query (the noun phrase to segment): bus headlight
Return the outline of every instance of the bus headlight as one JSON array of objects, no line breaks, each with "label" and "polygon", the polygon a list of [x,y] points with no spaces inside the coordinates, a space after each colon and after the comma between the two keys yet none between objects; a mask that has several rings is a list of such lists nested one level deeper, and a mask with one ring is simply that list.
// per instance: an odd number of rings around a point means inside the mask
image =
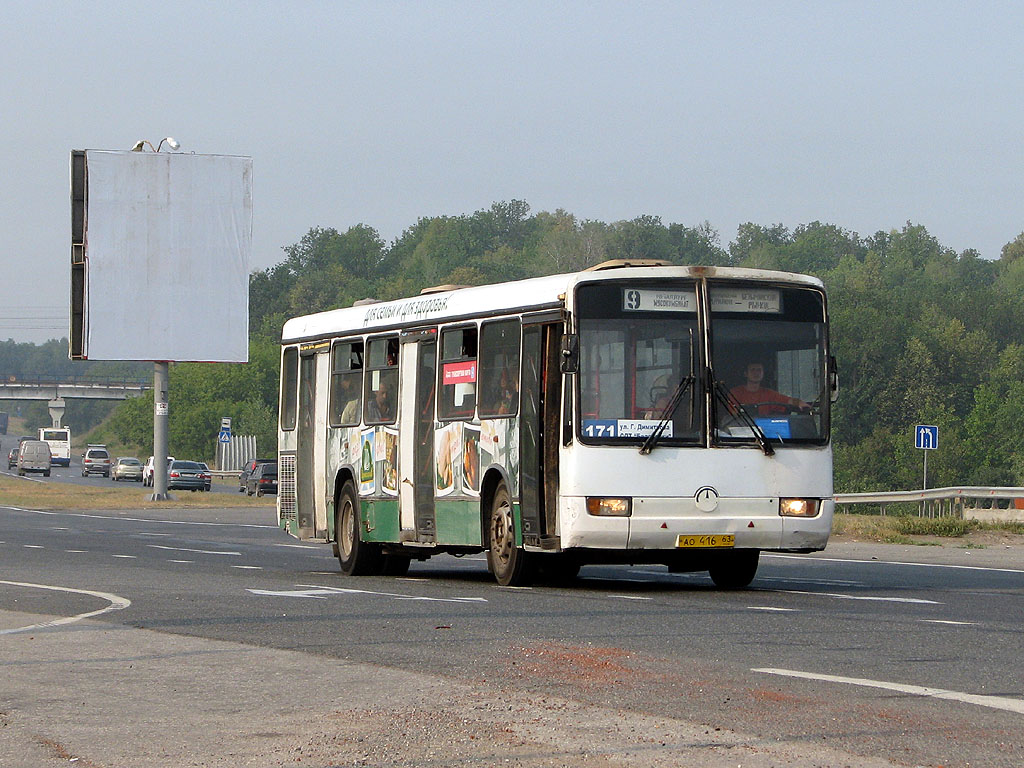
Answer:
[{"label": "bus headlight", "polygon": [[819,499],[795,498],[781,498],[779,504],[779,514],[782,516],[805,517],[812,517],[816,515],[818,511]]},{"label": "bus headlight", "polygon": [[596,516],[618,516],[625,517],[631,515],[631,498],[586,497],[586,503],[588,514]]}]

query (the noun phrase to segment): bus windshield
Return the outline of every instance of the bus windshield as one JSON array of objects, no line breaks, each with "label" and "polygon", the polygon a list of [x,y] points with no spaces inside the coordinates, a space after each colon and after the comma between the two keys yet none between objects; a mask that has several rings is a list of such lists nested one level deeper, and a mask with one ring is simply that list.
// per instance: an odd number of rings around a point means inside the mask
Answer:
[{"label": "bus windshield", "polygon": [[710,283],[712,368],[714,377],[715,442],[722,444],[768,440],[775,447],[792,443],[819,444],[827,441],[829,404],[825,376],[826,334],[824,299],[820,290],[757,285]]},{"label": "bus windshield", "polygon": [[584,443],[643,444],[664,419],[666,423],[657,439],[661,445],[700,444],[704,409],[698,406],[698,386],[688,386],[672,401],[682,382],[692,382],[698,370],[700,348],[696,290],[694,281],[650,282],[583,283],[577,291],[580,345],[579,391],[580,415],[580,438]]}]

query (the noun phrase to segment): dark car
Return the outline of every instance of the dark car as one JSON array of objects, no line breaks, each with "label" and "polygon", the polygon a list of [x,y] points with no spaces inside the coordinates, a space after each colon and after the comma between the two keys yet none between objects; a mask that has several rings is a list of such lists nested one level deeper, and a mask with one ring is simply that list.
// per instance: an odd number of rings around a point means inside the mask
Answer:
[{"label": "dark car", "polygon": [[276,460],[272,459],[253,459],[246,463],[240,473],[239,480],[239,492],[243,492],[247,491],[247,479],[257,465],[272,463],[276,464]]},{"label": "dark car", "polygon": [[256,466],[247,479],[246,493],[250,496],[255,495],[259,497],[267,493],[277,494],[278,484],[278,469],[276,461],[271,463],[264,463]]},{"label": "dark car", "polygon": [[19,449],[16,447],[10,450],[8,458],[8,470],[12,469],[16,466],[17,462],[18,455]]},{"label": "dark car", "polygon": [[168,473],[168,490],[180,490],[205,491],[210,477],[209,472],[203,469],[202,464],[192,461],[176,460],[171,463]]}]

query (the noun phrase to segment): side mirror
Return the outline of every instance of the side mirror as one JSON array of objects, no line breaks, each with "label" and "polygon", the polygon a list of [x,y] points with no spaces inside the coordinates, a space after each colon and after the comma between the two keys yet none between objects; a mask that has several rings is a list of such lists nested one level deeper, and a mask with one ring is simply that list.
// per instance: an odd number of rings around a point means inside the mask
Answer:
[{"label": "side mirror", "polygon": [[560,369],[562,373],[577,373],[579,364],[579,338],[577,334],[565,334],[562,339],[561,357]]},{"label": "side mirror", "polygon": [[837,401],[839,392],[839,380],[836,360],[834,356],[829,356],[829,378],[830,400],[833,404]]}]

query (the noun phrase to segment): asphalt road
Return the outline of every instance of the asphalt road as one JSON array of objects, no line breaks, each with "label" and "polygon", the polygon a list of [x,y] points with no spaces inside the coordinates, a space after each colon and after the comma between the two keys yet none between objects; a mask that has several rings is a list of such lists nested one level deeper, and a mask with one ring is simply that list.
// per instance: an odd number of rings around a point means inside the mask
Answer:
[{"label": "asphalt road", "polygon": [[[327,545],[294,541],[274,527],[272,506],[258,510],[180,510],[97,513],[48,513],[0,508],[0,613],[12,612],[0,629],[0,666],[20,663],[4,649],[4,634],[71,632],[77,622],[32,630],[34,624],[101,611],[87,622],[301,653],[312,669],[327,659],[442,679],[516,694],[549,696],[644,716],[672,718],[789,745],[825,745],[849,755],[907,765],[1020,766],[1024,760],[1024,666],[1021,662],[1024,577],[1019,551],[934,550],[876,545],[842,545],[815,556],[765,556],[751,590],[718,592],[705,574],[671,574],[656,566],[585,567],[573,584],[504,590],[492,583],[482,556],[414,562],[407,578],[343,578]],[[0,714],[11,709],[0,682]]]}]

